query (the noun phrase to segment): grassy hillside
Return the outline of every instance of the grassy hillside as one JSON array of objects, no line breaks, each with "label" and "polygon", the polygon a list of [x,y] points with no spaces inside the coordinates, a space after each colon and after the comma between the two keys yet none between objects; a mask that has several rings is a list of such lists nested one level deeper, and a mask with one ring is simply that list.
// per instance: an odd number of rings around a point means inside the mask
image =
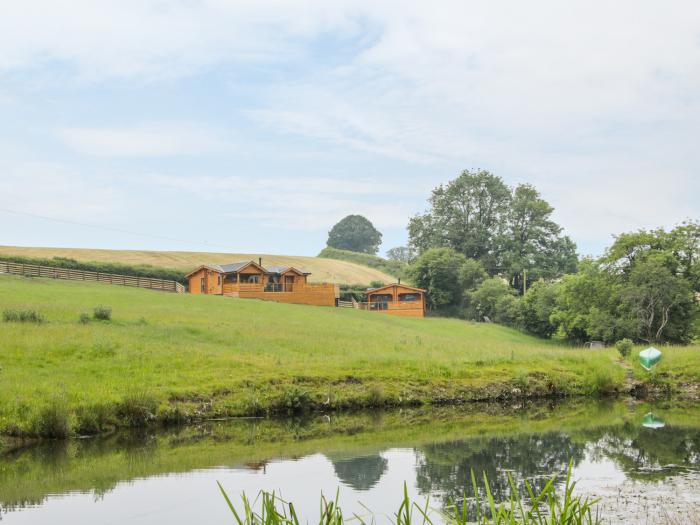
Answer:
[{"label": "grassy hillside", "polygon": [[372,281],[394,282],[395,277],[375,268],[371,268],[354,262],[313,257],[260,254],[156,251],[122,250],[110,250],[67,248],[22,247],[0,246],[0,255],[10,255],[41,258],[66,257],[81,261],[90,261],[106,263],[117,263],[133,265],[150,265],[178,270],[187,272],[203,263],[226,263],[247,260],[257,260],[262,256],[264,265],[287,265],[296,267],[312,273],[308,280],[315,282],[332,282],[341,284],[368,283]]},{"label": "grassy hillside", "polygon": [[[625,370],[614,363],[615,350],[586,351],[557,346],[496,325],[471,323],[450,319],[409,319],[356,310],[290,305],[217,296],[177,295],[115,286],[0,276],[0,310],[29,308],[39,311],[47,321],[40,323],[0,322],[0,433],[19,435],[65,435],[76,431],[95,432],[114,425],[139,425],[152,420],[185,421],[203,417],[388,405],[408,405],[424,403],[457,403],[475,399],[593,393],[615,389],[622,384]],[[671,351],[659,370],[658,381],[667,373],[683,374],[683,378],[698,381],[700,352],[682,349]],[[79,323],[79,316],[100,304],[112,307],[113,320]],[[684,364],[682,372],[666,366],[675,362]]]},{"label": "grassy hillside", "polygon": [[[355,252],[328,247],[325,247],[318,255],[319,258],[330,259],[349,262],[372,268],[396,277],[404,278],[406,265],[397,261],[391,261],[375,255]],[[391,282],[383,279],[377,279],[385,283]]]}]

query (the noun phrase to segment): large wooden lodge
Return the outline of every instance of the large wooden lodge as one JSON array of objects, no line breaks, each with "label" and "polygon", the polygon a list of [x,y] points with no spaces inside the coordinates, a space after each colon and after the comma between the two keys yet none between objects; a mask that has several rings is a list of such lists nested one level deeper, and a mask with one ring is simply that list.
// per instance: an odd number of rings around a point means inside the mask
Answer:
[{"label": "large wooden lodge", "polygon": [[221,265],[215,264],[204,264],[186,275],[189,281],[189,292],[195,294],[215,294],[233,297],[252,298],[282,302],[326,306],[336,306],[339,295],[339,287],[331,283],[308,283],[307,278],[310,274],[293,267],[263,266],[261,259],[257,262],[247,261]]},{"label": "large wooden lodge", "polygon": [[[257,261],[246,261],[227,264],[204,264],[187,274],[190,294],[214,294],[232,297],[261,299],[281,302],[322,306],[339,306],[339,288],[337,284],[327,283],[308,283],[309,273],[293,267],[263,266],[261,258]],[[401,316],[421,317],[425,315],[425,290],[397,283],[366,290],[367,301],[360,303],[352,301],[355,308]]]}]

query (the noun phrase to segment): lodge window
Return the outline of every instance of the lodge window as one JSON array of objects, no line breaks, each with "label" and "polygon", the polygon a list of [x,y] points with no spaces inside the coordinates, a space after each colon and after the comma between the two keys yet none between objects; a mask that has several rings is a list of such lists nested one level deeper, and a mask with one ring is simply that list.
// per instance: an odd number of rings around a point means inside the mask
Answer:
[{"label": "lodge window", "polygon": [[390,302],[393,300],[393,296],[390,294],[377,294],[371,296],[370,299],[371,302]]},{"label": "lodge window", "polygon": [[218,285],[221,285],[222,281],[222,278],[220,274],[218,276]]},{"label": "lodge window", "polygon": [[420,294],[416,293],[402,293],[404,294],[399,294],[399,301],[408,302],[419,301],[420,299]]}]

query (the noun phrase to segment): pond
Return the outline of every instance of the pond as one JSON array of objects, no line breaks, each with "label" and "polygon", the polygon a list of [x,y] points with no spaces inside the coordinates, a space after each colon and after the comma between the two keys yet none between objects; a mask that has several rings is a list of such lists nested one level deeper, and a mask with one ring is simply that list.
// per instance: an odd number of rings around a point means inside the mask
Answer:
[{"label": "pond", "polygon": [[304,520],[316,517],[321,493],[334,498],[337,490],[345,513],[367,515],[370,508],[379,524],[397,510],[405,482],[411,496],[436,508],[462,496],[469,483],[470,469],[487,473],[495,498],[508,498],[507,471],[519,481],[526,479],[541,488],[552,474],[564,474],[571,460],[578,493],[599,497],[607,523],[667,523],[669,517],[683,524],[700,509],[700,409],[689,403],[656,403],[573,401],[509,405],[477,404],[459,408],[428,408],[372,413],[315,415],[285,420],[252,419],[206,423],[195,427],[125,433],[0,451],[0,517],[6,524],[161,523],[178,524],[234,522],[215,483],[219,480],[236,502],[243,491],[253,497],[261,490],[278,490],[285,499],[293,501]]}]

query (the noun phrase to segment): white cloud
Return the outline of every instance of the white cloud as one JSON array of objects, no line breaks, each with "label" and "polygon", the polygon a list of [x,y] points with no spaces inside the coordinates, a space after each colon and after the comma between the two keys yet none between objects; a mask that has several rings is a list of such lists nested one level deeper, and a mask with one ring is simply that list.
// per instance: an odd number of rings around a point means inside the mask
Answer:
[{"label": "white cloud", "polygon": [[3,162],[0,166],[1,173],[0,182],[0,208],[68,221],[86,221],[93,223],[109,222],[117,218],[124,208],[125,197],[118,185],[98,176],[87,176],[61,164],[37,162],[25,162],[8,164]]},{"label": "white cloud", "polygon": [[[417,166],[422,178],[415,186],[433,186],[455,175],[462,168],[488,168],[512,182],[532,181],[555,206],[561,222],[578,241],[604,240],[612,232],[672,223],[700,213],[696,169],[700,162],[700,151],[694,143],[700,129],[700,3],[680,0],[669,6],[650,0],[478,3],[457,1],[433,2],[205,0],[198,1],[138,0],[9,1],[0,18],[0,76],[59,68],[61,80],[75,79],[106,83],[118,79],[146,87],[238,63],[276,74],[270,80],[250,79],[233,67],[226,82],[255,91],[249,101],[221,99],[220,104],[234,105],[268,133],[256,151],[263,151],[283,135],[299,137],[316,150],[328,149],[399,161],[391,178],[397,180],[401,165]],[[369,207],[387,227],[403,226],[415,210],[404,204],[371,207],[373,194],[385,192],[375,181],[351,181],[335,192],[336,179],[306,181],[304,191],[289,189],[296,201],[292,205],[277,188],[278,180],[257,176],[255,188],[233,178],[218,181],[224,194],[261,221],[310,228],[345,212]],[[61,140],[84,155],[137,157],[212,154],[229,147],[223,133],[202,127],[164,123],[120,128],[63,128],[59,133]]]},{"label": "white cloud", "polygon": [[361,213],[366,216],[379,227],[389,228],[405,226],[407,217],[412,213],[404,198],[416,194],[411,188],[398,188],[385,182],[362,179],[345,180],[317,177],[299,177],[292,180],[287,178],[231,176],[226,177],[151,175],[148,181],[158,188],[168,188],[208,202],[226,203],[226,217],[258,221],[261,226],[293,230],[323,230],[348,214]]},{"label": "white cloud", "polygon": [[91,128],[79,127],[59,129],[56,133],[57,137],[69,147],[82,154],[98,156],[119,157],[175,156],[184,155],[199,155],[231,150],[232,146],[211,130],[185,123],[172,122],[172,123],[147,124],[130,127],[110,128]]}]

